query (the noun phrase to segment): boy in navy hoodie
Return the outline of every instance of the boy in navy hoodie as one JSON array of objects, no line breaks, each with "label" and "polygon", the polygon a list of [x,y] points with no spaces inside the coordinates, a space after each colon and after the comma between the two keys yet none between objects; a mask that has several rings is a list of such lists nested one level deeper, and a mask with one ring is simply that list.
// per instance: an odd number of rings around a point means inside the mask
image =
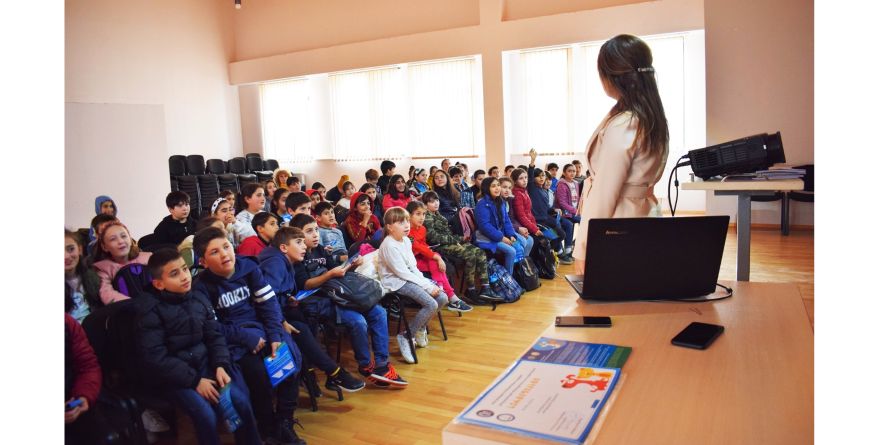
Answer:
[{"label": "boy in navy hoodie", "polygon": [[242,377],[233,366],[225,339],[219,330],[213,309],[203,296],[191,292],[191,274],[181,255],[175,249],[165,248],[154,253],[147,264],[153,278],[152,285],[156,291],[136,300],[139,309],[137,318],[139,367],[148,378],[144,380],[184,410],[192,420],[198,441],[201,445],[218,444],[217,421],[224,416],[219,403],[220,389],[230,384],[231,401],[242,422],[234,433],[237,444],[261,444],[248,396],[243,386]]},{"label": "boy in navy hoodie", "polygon": [[[282,317],[275,293],[265,280],[256,262],[243,257],[236,257],[225,232],[217,227],[209,227],[198,232],[194,239],[194,251],[200,256],[199,261],[206,269],[197,276],[194,292],[204,297],[213,305],[219,320],[233,360],[239,364],[250,390],[250,396],[259,430],[267,442],[305,444],[293,430],[295,409],[298,395],[298,382],[296,373],[290,376],[273,389],[262,358],[269,356],[274,357],[282,342],[286,342],[292,354],[297,369],[301,363],[301,357],[298,349],[284,330]],[[277,396],[276,413],[272,405],[274,390]]]},{"label": "boy in navy hoodie", "polygon": [[[308,298],[303,305],[305,314],[323,320],[345,325],[348,329],[359,373],[379,387],[404,388],[408,383],[400,377],[389,362],[387,313],[378,303],[371,309],[363,313],[331,304],[330,298]],[[302,230],[307,251],[302,261],[295,261],[293,265],[296,289],[309,290],[321,287],[329,279],[343,276],[346,270],[340,267],[331,267],[333,260],[319,244],[319,231],[316,221],[309,215],[296,215],[290,222],[291,226]],[[372,344],[372,353],[370,353],[370,339]]]},{"label": "boy in navy hoodie", "polygon": [[292,227],[284,227],[279,230],[270,243],[258,256],[261,270],[277,296],[285,319],[284,327],[294,340],[305,357],[305,366],[317,367],[327,374],[326,387],[333,390],[337,387],[348,392],[356,392],[364,387],[365,383],[351,375],[332,360],[313,335],[311,329],[299,308],[294,296],[297,292],[294,274],[293,263],[303,261],[306,251],[306,247],[303,231]]}]

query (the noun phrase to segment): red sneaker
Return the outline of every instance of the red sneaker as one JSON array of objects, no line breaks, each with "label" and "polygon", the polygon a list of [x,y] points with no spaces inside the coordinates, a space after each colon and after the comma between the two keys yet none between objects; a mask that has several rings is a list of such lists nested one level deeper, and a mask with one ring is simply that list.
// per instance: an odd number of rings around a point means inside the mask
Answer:
[{"label": "red sneaker", "polygon": [[385,366],[381,366],[374,368],[369,378],[377,384],[382,383],[398,388],[405,388],[408,384],[408,382],[401,378],[392,365],[388,364]]}]

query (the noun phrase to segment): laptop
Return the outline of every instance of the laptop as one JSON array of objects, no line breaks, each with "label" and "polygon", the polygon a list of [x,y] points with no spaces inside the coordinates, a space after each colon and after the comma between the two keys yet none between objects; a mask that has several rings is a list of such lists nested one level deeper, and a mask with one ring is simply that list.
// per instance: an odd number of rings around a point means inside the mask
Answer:
[{"label": "laptop", "polygon": [[584,275],[566,275],[567,281],[583,299],[609,301],[617,301],[697,298],[715,292],[729,220],[729,216],[701,216],[697,217],[675,217],[592,219],[587,222],[587,248]]}]

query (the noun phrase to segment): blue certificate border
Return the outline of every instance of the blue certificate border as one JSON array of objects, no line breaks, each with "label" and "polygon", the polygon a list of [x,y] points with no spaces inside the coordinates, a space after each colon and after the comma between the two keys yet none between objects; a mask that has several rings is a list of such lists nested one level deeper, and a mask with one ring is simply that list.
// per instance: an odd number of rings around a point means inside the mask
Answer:
[{"label": "blue certificate border", "polygon": [[584,367],[573,363],[542,362],[522,359],[516,362],[508,371],[505,375],[499,378],[495,384],[488,389],[472,404],[459,415],[457,419],[465,423],[507,431],[522,435],[565,443],[580,445],[586,440],[589,433],[595,423],[600,412],[605,406],[614,388],[618,382],[622,371],[618,368],[594,367],[600,369],[615,370],[615,376],[607,387],[606,392],[598,409],[596,409],[588,424],[577,440],[546,434],[529,431],[522,429],[466,418],[466,414],[472,412],[475,407],[494,389],[503,381],[507,379],[518,366],[522,362],[550,364]]}]

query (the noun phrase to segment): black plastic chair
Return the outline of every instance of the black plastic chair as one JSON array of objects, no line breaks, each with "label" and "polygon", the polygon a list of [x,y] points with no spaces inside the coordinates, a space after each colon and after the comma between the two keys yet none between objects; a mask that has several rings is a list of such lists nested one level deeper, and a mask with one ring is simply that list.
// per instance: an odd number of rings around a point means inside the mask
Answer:
[{"label": "black plastic chair", "polygon": [[277,160],[273,159],[268,159],[263,161],[264,170],[273,172],[279,168],[279,164]]},{"label": "black plastic chair", "polygon": [[178,178],[179,190],[189,195],[192,208],[201,208],[202,205],[198,180],[198,176],[182,176]]},{"label": "black plastic chair", "polygon": [[778,191],[771,194],[751,196],[751,202],[772,202],[779,201],[781,209],[780,223],[781,233],[785,236],[789,234],[789,204],[785,192]]},{"label": "black plastic chair", "polygon": [[[211,174],[216,175],[217,179],[219,192],[223,190],[229,190],[235,193],[239,193],[239,188],[237,180],[237,175],[227,172],[225,162],[220,159],[210,159],[206,161],[207,171]],[[212,203],[214,199],[210,201],[207,197],[204,197],[205,204],[211,207]]]},{"label": "black plastic chair", "polygon": [[229,160],[228,164],[229,172],[236,175],[241,188],[242,188],[243,184],[251,182],[257,182],[257,178],[255,174],[248,173],[246,162],[246,158],[242,157],[236,157]]},{"label": "black plastic chair", "polygon": [[185,176],[187,170],[186,167],[186,157],[182,155],[173,155],[168,158],[169,172],[171,177]]},{"label": "black plastic chair", "polygon": [[256,153],[252,152],[254,153],[246,153],[245,156],[247,159],[252,158],[257,158],[261,160],[262,156],[260,153]]},{"label": "black plastic chair", "polygon": [[[810,164],[806,165],[796,166],[794,168],[806,170],[803,180],[804,182],[804,189],[801,191],[789,191],[786,202],[795,201],[809,203],[814,203],[814,164]],[[789,210],[789,205],[785,207]]]},{"label": "black plastic chair", "polygon": [[[400,328],[401,324],[405,325],[407,336],[410,340],[410,350],[415,360],[415,364],[418,364],[418,358],[414,342],[415,334],[411,330],[408,322],[407,309],[420,309],[418,305],[408,298],[402,297],[394,291],[386,295],[382,298],[383,304],[390,314],[395,307],[395,311],[397,322],[397,326],[395,331],[395,335],[400,332]],[[444,339],[444,341],[448,341],[448,337],[442,316],[442,307],[437,312],[437,316]]]},{"label": "black plastic chair", "polygon": [[196,216],[198,218],[202,215],[209,215],[212,203],[220,196],[218,178],[215,174],[197,175],[201,201],[199,207],[192,206],[192,208],[198,210]]},{"label": "black plastic chair", "polygon": [[188,175],[201,175],[206,172],[206,168],[203,156],[201,155],[195,155],[193,154],[186,157],[186,166]]}]

